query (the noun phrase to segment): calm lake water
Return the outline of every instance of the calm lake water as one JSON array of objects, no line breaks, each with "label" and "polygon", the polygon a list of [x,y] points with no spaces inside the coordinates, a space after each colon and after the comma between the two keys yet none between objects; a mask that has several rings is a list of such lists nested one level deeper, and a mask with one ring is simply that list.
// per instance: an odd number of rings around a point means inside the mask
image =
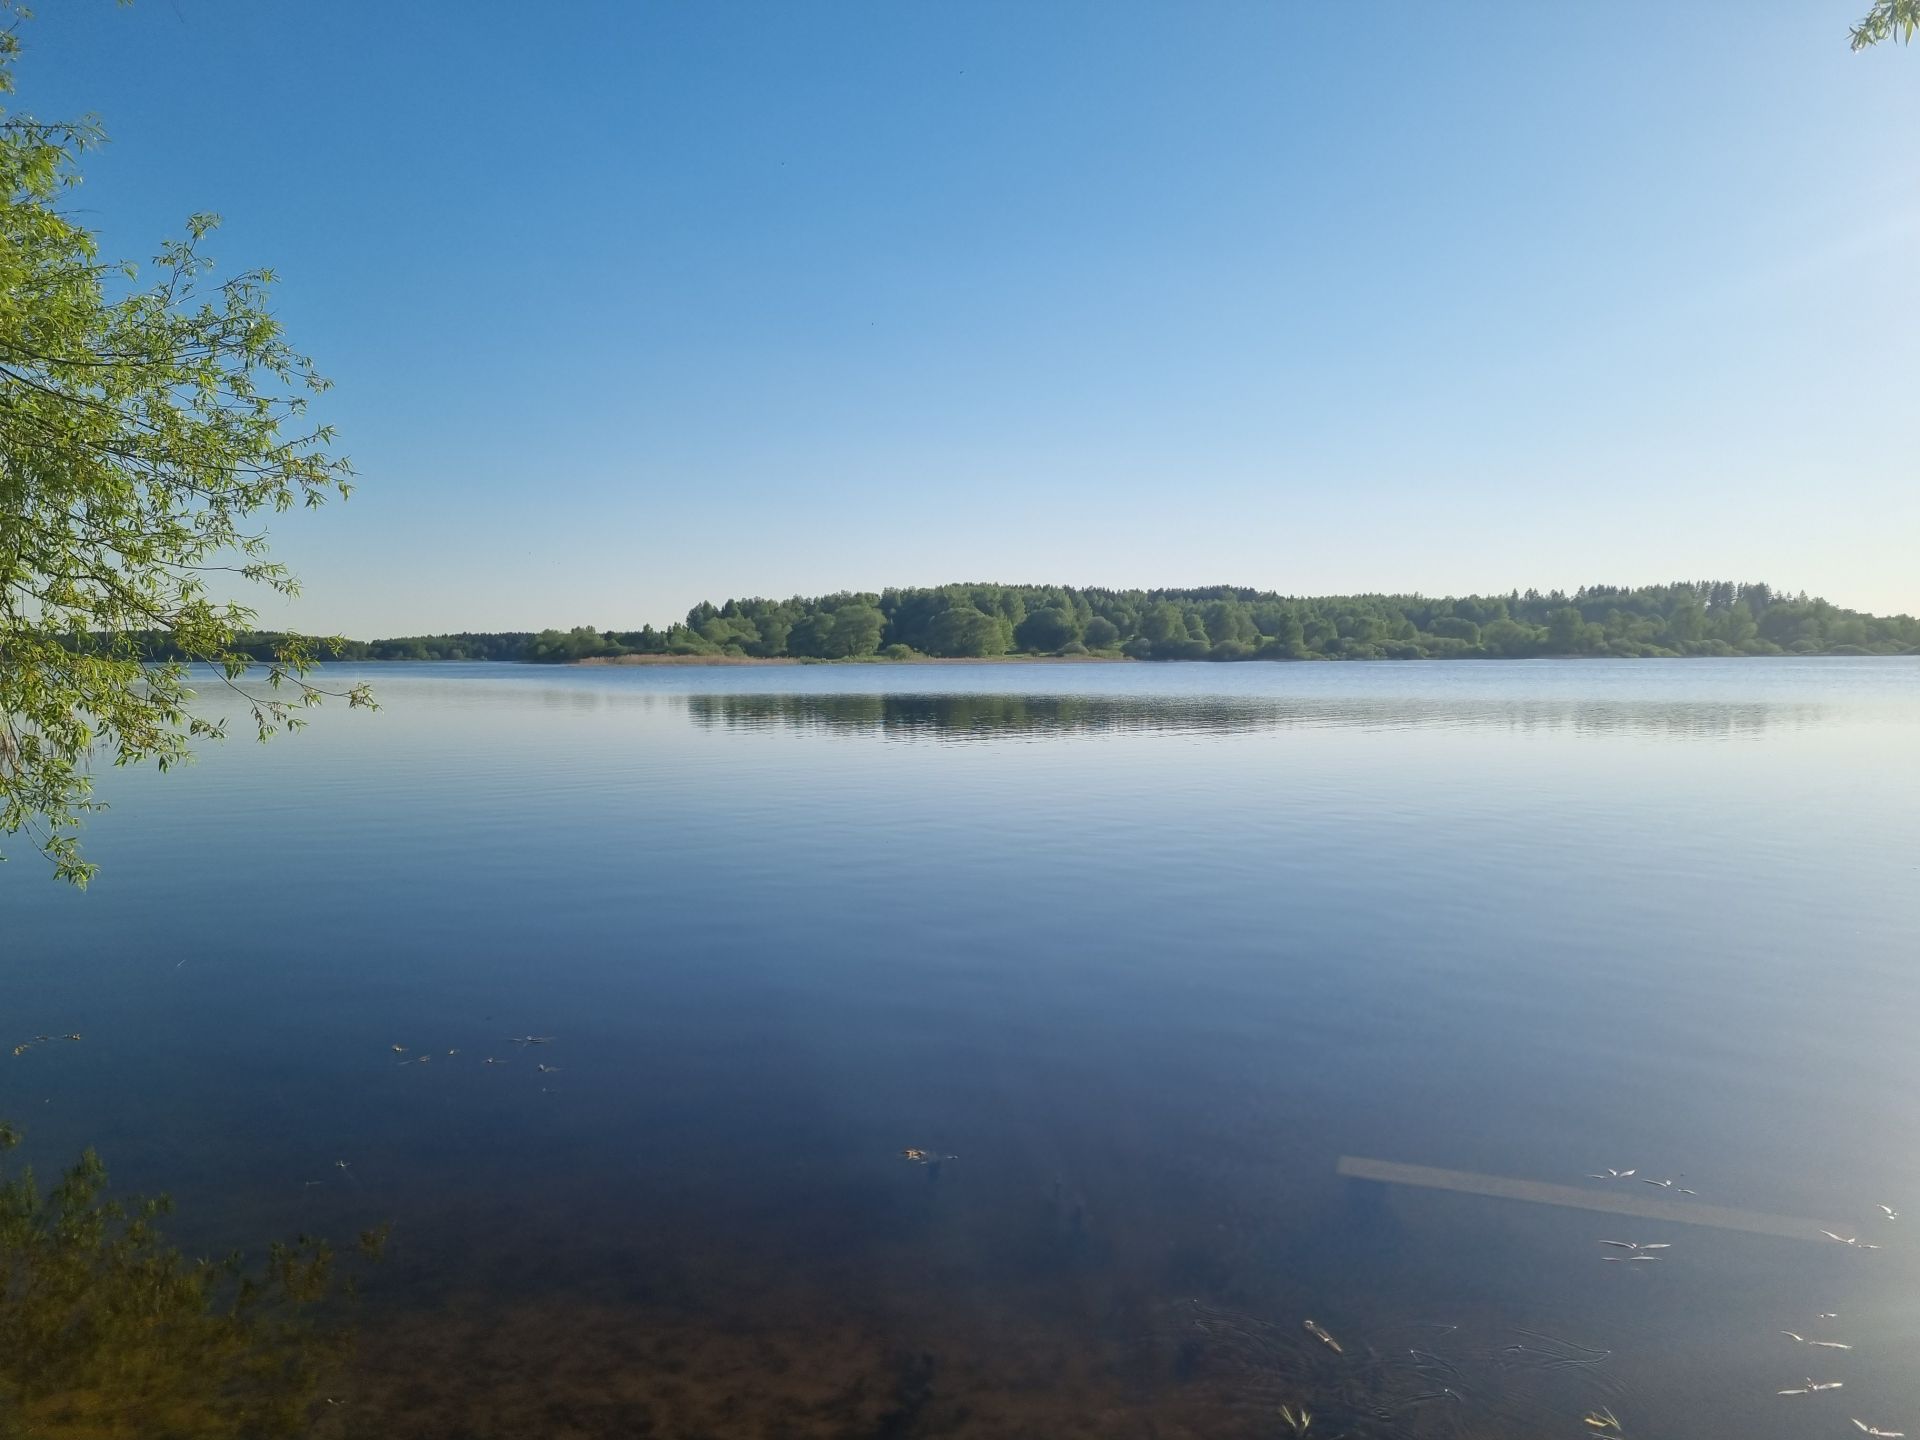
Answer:
[{"label": "calm lake water", "polygon": [[[375,665],[380,714],[327,710],[293,740],[229,744],[186,772],[110,774],[88,845],[104,873],[84,896],[55,885],[17,844],[0,877],[0,1014],[12,1032],[85,1035],[0,1061],[0,1105],[43,1170],[97,1144],[121,1186],[175,1196],[178,1237],[210,1250],[391,1220],[395,1239],[363,1305],[361,1360],[328,1433],[394,1436],[1278,1436],[1282,1403],[1312,1410],[1314,1436],[1571,1436],[1602,1405],[1633,1435],[1848,1436],[1863,1422],[1920,1435],[1920,1146],[1920,662],[1830,660],[630,669]],[[1471,1172],[1650,1203],[1807,1218],[1880,1248],[1636,1215],[1342,1178],[1342,1156]],[[1671,1245],[1642,1264],[1602,1240]],[[1780,1397],[1809,1378],[1844,1390]]]}]

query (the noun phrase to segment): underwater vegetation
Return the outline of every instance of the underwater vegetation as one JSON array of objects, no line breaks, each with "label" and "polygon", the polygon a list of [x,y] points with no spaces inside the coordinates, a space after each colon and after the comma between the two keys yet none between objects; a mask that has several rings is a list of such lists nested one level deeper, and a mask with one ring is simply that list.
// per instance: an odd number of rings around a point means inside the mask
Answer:
[{"label": "underwater vegetation", "polygon": [[[161,1224],[172,1208],[165,1198],[119,1200],[109,1196],[106,1166],[91,1149],[45,1191],[30,1168],[0,1173],[0,1437],[48,1440],[211,1440],[308,1434],[315,1418],[347,1407],[326,1386],[338,1377],[353,1345],[339,1312],[357,1288],[329,1243],[309,1236],[272,1245],[250,1262],[237,1254],[216,1261],[189,1257],[167,1242]],[[378,1260],[386,1239],[384,1229],[363,1232],[354,1261]],[[18,1145],[18,1132],[0,1124],[0,1153]]]}]

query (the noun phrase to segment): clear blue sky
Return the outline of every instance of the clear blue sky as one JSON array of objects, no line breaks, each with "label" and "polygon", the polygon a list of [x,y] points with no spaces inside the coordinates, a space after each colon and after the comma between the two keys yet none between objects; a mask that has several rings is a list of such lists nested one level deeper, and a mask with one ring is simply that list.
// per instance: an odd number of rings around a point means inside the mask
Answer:
[{"label": "clear blue sky", "polygon": [[277,267],[288,329],[339,385],[328,407],[363,478],[349,504],[275,525],[307,595],[267,618],[356,635],[660,621],[704,598],[979,579],[1113,585],[1237,583],[1297,592],[1545,588],[1703,576],[1764,579],[1867,608],[1920,610],[1920,46],[1850,55],[1845,30],[1868,0],[1366,6],[1304,3],[406,3],[60,0],[26,28],[21,102],[43,116],[96,111],[113,135],[78,199],[113,253],[143,257],[193,209],[221,211],[220,260]]}]

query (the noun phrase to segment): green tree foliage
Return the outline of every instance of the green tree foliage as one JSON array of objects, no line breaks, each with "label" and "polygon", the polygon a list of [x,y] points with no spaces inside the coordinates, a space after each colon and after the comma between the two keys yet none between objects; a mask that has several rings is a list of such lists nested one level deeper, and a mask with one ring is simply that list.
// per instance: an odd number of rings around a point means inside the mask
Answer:
[{"label": "green tree foliage", "polygon": [[1048,604],[1031,610],[1015,631],[1015,640],[1021,649],[1041,653],[1053,653],[1078,640],[1079,632],[1075,614],[1071,609]]},{"label": "green tree foliage", "polygon": [[1523,658],[1538,653],[1543,638],[1538,628],[1506,617],[1500,617],[1482,629],[1482,649],[1490,656],[1504,658]]},{"label": "green tree foliage", "polygon": [[[341,658],[477,661],[523,659],[535,636],[517,632],[491,634],[464,632],[451,635],[404,637],[371,642],[339,642],[337,648]],[[236,643],[245,647],[254,642],[252,637],[241,637]]]},{"label": "green tree foliage", "polygon": [[850,658],[871,655],[878,649],[885,626],[885,617],[875,608],[862,602],[841,607],[833,613],[832,622],[827,638],[826,658]]},{"label": "green tree foliage", "polygon": [[[0,1440],[214,1440],[301,1435],[326,1404],[321,1387],[341,1367],[351,1344],[347,1332],[321,1320],[329,1299],[347,1290],[331,1247],[309,1239],[270,1248],[260,1265],[192,1260],[165,1244],[158,1225],[169,1209],[164,1201],[120,1203],[107,1198],[105,1168],[90,1150],[50,1191],[42,1192],[30,1170],[0,1181]],[[376,1258],[385,1236],[371,1231],[361,1237],[362,1253]],[[14,1134],[0,1125],[0,1151],[12,1147]]]},{"label": "green tree foliage", "polygon": [[609,636],[591,627],[582,626],[563,632],[551,628],[529,638],[522,658],[533,662],[556,663],[575,662],[583,659],[610,656],[623,653],[623,648]]},{"label": "green tree foliage", "polygon": [[1545,647],[1547,653],[1566,655],[1595,653],[1605,641],[1601,626],[1589,624],[1579,608],[1567,604],[1556,609],[1549,614]]},{"label": "green tree foliage", "polygon": [[1237,598],[1211,600],[1204,608],[1202,630],[1207,640],[1215,647],[1225,644],[1251,645],[1261,637],[1248,606]]},{"label": "green tree foliage", "polygon": [[1185,614],[1177,602],[1170,600],[1160,600],[1152,603],[1143,616],[1139,628],[1139,635],[1159,648],[1187,643],[1192,637],[1188,633]]},{"label": "green tree foliage", "polygon": [[1891,38],[1903,44],[1910,43],[1916,30],[1920,30],[1920,0],[1875,0],[1872,8],[1859,24],[1850,29],[1851,48],[1857,52]]},{"label": "green tree foliage", "polygon": [[[1144,591],[974,585],[704,604],[665,630],[469,634],[341,643],[347,659],[422,658],[564,661],[622,655],[753,655],[825,660],[1058,653],[1074,645],[1146,659],[1376,659],[1920,653],[1920,622],[1909,616],[1873,616],[1760,584],[1703,581],[1634,588],[1592,586],[1577,591],[1441,598],[1377,595],[1294,597],[1231,587]],[[233,643],[252,654],[272,655],[281,637],[242,635]],[[139,639],[154,654],[165,637]]]},{"label": "green tree foliage", "polygon": [[[202,247],[216,224],[208,215],[188,220],[184,237],[164,244],[148,270],[103,259],[96,235],[76,222],[63,199],[78,181],[77,158],[101,139],[89,123],[48,123],[0,110],[0,677],[0,834],[29,833],[65,878],[84,883],[92,868],[79,857],[77,824],[92,808],[89,759],[170,764],[221,727],[191,713],[185,661],[209,662],[232,685],[257,658],[234,643],[254,614],[223,591],[254,584],[290,596],[297,582],[270,557],[260,517],[347,494],[349,466],[331,452],[332,431],[307,419],[308,399],[327,387],[308,359],[289,345],[268,308],[271,274],[261,269],[218,279]],[[316,655],[312,642],[280,635],[266,658],[265,691],[247,691],[258,736],[293,727],[322,693],[304,679]],[[10,93],[19,37],[0,29],[0,94]],[[172,659],[145,667],[140,632],[163,636]],[[18,7],[0,3],[0,22],[19,19]]]},{"label": "green tree foliage", "polygon": [[795,656],[825,658],[831,642],[832,613],[824,611],[814,611],[801,616],[791,628],[788,644],[789,652]]},{"label": "green tree foliage", "polygon": [[988,657],[1005,653],[1008,647],[1007,624],[1003,618],[988,614],[971,605],[957,605],[942,611],[928,627],[925,649],[931,654],[946,657]]}]

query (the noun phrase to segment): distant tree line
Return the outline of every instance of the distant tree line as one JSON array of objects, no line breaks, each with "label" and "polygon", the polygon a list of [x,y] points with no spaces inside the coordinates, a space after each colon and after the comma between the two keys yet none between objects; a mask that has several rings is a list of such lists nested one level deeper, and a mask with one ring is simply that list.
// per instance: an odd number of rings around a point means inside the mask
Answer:
[{"label": "distant tree line", "polygon": [[1684,582],[1640,588],[1593,586],[1571,593],[1534,591],[1456,598],[1374,595],[1298,598],[1236,587],[1120,591],[1043,586],[965,585],[773,600],[754,598],[694,606],[683,624],[623,634],[582,629],[534,636],[525,659],[571,659],[622,654],[789,656],[830,660],[869,657],[1117,654],[1142,659],[1372,659],[1813,654],[1895,654],[1920,652],[1920,622],[1909,616],[1876,617],[1756,583]]},{"label": "distant tree line", "polygon": [[[1920,621],[1911,616],[1874,616],[1757,583],[1698,581],[1632,588],[1604,586],[1454,598],[1396,595],[1293,597],[1238,587],[1117,591],[1056,586],[964,585],[698,604],[681,623],[624,632],[581,627],[566,631],[479,633],[341,642],[339,659],[494,660],[558,663],[633,655],[785,657],[832,660],[1094,654],[1153,660],[1516,658],[1543,656],[1650,657],[1810,654],[1920,654]],[[236,649],[269,656],[276,636],[240,636]],[[170,658],[156,639],[152,658]]]},{"label": "distant tree line", "polygon": [[[328,640],[311,642],[323,659],[360,660],[458,660],[523,661],[535,658],[528,650],[536,637],[532,632],[464,633],[374,640]],[[172,644],[169,637],[155,632],[134,632],[127,638],[144,660],[180,660],[193,658]],[[236,635],[231,649],[254,660],[269,660],[284,638],[279,632],[241,632]]]}]

